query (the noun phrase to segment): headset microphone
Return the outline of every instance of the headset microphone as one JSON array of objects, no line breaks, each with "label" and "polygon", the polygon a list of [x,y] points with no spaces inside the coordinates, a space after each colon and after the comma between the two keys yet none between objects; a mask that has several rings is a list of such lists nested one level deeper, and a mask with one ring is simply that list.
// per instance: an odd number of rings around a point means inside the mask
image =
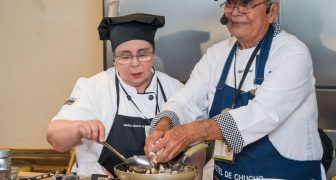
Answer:
[{"label": "headset microphone", "polygon": [[220,19],[220,23],[224,25],[226,25],[228,23],[228,19],[226,18],[224,14],[223,15]]}]

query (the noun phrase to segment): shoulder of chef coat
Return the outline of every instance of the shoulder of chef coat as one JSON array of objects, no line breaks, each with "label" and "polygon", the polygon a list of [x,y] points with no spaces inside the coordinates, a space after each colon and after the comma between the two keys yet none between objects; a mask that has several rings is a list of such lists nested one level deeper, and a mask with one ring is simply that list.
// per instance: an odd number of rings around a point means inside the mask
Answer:
[{"label": "shoulder of chef coat", "polygon": [[178,90],[184,86],[180,81],[172,77],[165,73],[158,71],[156,71],[156,74],[160,82],[165,93],[167,97],[167,98],[173,94]]},{"label": "shoulder of chef coat", "polygon": [[[101,72],[89,78],[83,78],[78,79],[75,85],[69,98],[65,102],[61,109],[58,113],[52,120],[64,119],[69,120],[81,120],[98,119],[98,111],[99,106],[96,104],[103,98],[99,98],[108,94],[115,94],[114,75],[115,77],[115,68],[111,68],[106,71]],[[111,97],[115,99],[115,96]],[[111,100],[114,102],[117,100]]]},{"label": "shoulder of chef coat", "polygon": [[[310,60],[311,58],[310,52],[308,48],[305,43],[304,43],[294,35],[290,34],[283,30],[275,37],[274,37],[270,52],[270,58],[273,54],[278,53],[275,55],[288,59],[285,57],[289,57],[295,55],[302,55],[307,57],[307,60]],[[295,60],[295,57],[291,59]],[[271,60],[271,58],[268,59]]]},{"label": "shoulder of chef coat", "polygon": [[[218,67],[223,67],[232,48],[236,42],[238,40],[234,37],[229,37],[228,39],[224,40],[213,45],[206,50],[206,52],[195,66],[192,72],[191,76],[195,76],[196,79],[204,80],[211,84],[207,87],[212,87],[213,83],[217,83],[219,79],[223,69]],[[209,77],[209,73],[210,71],[210,75]]]},{"label": "shoulder of chef coat", "polygon": [[202,119],[207,117],[209,105],[209,97],[211,97],[210,93],[215,91],[216,85],[221,74],[222,68],[217,68],[222,66],[225,62],[227,54],[230,52],[231,48],[236,41],[237,40],[231,37],[228,39],[220,42],[208,48],[206,52],[202,57],[197,63],[193,69],[190,75],[189,79],[183,88],[176,93],[164,106],[163,110],[173,111],[178,117],[181,123],[185,123],[198,118]]},{"label": "shoulder of chef coat", "polygon": [[[222,41],[215,44],[208,48],[206,52],[195,66],[191,74],[191,78],[194,82],[197,81],[203,81],[208,84],[204,84],[201,86],[210,87],[216,87],[217,84],[228,56],[232,48],[236,42],[237,41],[235,37],[230,37],[227,39]],[[203,91],[205,90],[200,90]]]},{"label": "shoulder of chef coat", "polygon": [[222,64],[226,60],[234,44],[236,43],[237,39],[234,37],[229,37],[228,39],[221,41],[215,44],[208,48],[206,52],[200,61],[205,60],[216,61],[220,61]]},{"label": "shoulder of chef coat", "polygon": [[[265,82],[261,85],[275,88],[278,90],[287,90],[292,89],[304,83],[308,80],[311,80],[313,84],[315,82],[313,74],[313,65],[311,55],[309,50],[307,46],[300,40],[295,36],[286,32],[287,31],[282,30],[276,37],[274,37],[268,60],[265,69]],[[273,78],[276,77],[271,74],[277,74],[283,78],[279,77],[279,81],[270,86],[267,80],[268,76]],[[282,71],[281,73],[277,73],[277,71]]]}]

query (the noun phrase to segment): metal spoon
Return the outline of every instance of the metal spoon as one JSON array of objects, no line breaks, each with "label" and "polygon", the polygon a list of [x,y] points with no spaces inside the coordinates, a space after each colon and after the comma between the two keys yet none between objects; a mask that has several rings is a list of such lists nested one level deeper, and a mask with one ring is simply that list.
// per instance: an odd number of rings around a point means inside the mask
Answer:
[{"label": "metal spoon", "polygon": [[127,159],[121,154],[116,150],[109,144],[107,142],[103,142],[102,145],[103,145],[114,153],[124,162],[128,164],[133,164],[142,166],[146,167],[150,167],[151,165],[149,161],[147,160],[146,156],[142,155],[143,156],[136,156],[136,155],[131,157]]}]

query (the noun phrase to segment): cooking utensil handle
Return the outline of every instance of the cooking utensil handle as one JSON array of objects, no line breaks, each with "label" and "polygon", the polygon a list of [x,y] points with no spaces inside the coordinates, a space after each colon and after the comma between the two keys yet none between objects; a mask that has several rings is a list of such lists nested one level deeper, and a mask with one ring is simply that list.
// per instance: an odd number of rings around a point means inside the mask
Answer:
[{"label": "cooking utensil handle", "polygon": [[106,142],[102,142],[103,145],[107,148],[115,153],[123,162],[128,163],[128,160],[121,154],[116,150],[109,144]]},{"label": "cooking utensil handle", "polygon": [[196,145],[195,145],[187,150],[184,154],[183,156],[184,156],[181,162],[183,163],[186,158],[189,157],[195,153],[199,151],[208,147],[208,144],[204,143],[200,143]]}]

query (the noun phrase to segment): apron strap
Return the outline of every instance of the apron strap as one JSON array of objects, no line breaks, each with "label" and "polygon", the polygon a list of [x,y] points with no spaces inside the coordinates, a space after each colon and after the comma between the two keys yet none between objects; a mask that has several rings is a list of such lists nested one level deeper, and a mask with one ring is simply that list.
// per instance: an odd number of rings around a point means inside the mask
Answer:
[{"label": "apron strap", "polygon": [[230,69],[231,63],[232,65],[233,58],[237,48],[237,43],[235,43],[232,48],[230,52],[226,62],[223,68],[221,76],[219,81],[216,87],[216,89],[223,90],[223,88],[225,84],[226,78],[227,80],[228,73]]},{"label": "apron strap", "polygon": [[167,100],[164,90],[160,81],[158,77],[157,79],[157,82],[160,88],[160,90],[162,94],[164,101],[165,102],[167,102]]},{"label": "apron strap", "polygon": [[[244,72],[241,80],[240,81],[238,88],[239,89],[235,89],[234,93],[235,92],[232,100],[231,107],[233,109],[235,108],[235,104],[238,96],[240,93],[240,91],[245,80],[248,72],[258,52],[261,47],[261,45],[263,41],[262,41],[258,43],[256,48],[254,50],[248,61],[248,62],[244,70]],[[234,75],[236,70],[234,68]],[[234,78],[236,79],[236,77]],[[236,80],[234,81],[236,82]],[[236,60],[235,61],[236,63]]]},{"label": "apron strap", "polygon": [[268,59],[271,46],[273,38],[274,29],[272,25],[268,28],[270,28],[267,33],[265,37],[265,39],[262,43],[262,48],[261,46],[262,51],[260,51],[259,57],[256,58],[256,68],[255,84],[261,85],[264,79],[264,73],[266,62]]},{"label": "apron strap", "polygon": [[117,100],[117,108],[116,115],[118,114],[119,106],[120,98],[120,94],[119,91],[120,93],[119,86],[119,78],[118,80],[117,75],[115,75],[115,84],[116,88]]}]

